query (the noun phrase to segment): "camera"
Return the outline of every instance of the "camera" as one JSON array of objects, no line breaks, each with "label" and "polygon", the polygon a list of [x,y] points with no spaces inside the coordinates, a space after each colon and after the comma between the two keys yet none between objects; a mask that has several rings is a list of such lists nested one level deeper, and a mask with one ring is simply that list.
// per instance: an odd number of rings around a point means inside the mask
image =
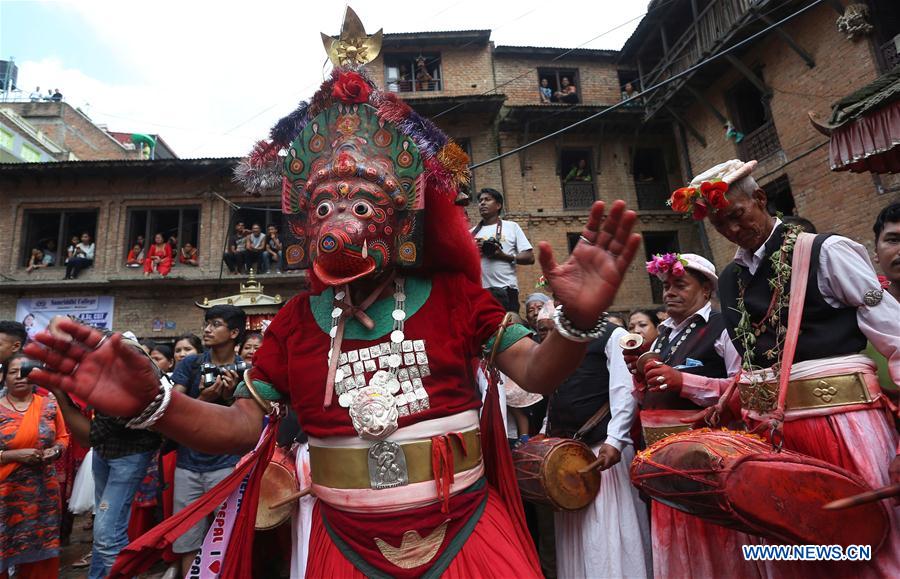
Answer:
[{"label": "camera", "polygon": [[203,389],[212,386],[218,377],[229,371],[233,371],[241,375],[247,370],[252,369],[252,364],[242,361],[237,363],[218,366],[211,363],[204,363],[201,367],[201,374]]},{"label": "camera", "polygon": [[481,247],[481,253],[486,257],[490,257],[496,254],[500,249],[500,242],[496,238],[492,237],[483,240]]},{"label": "camera", "polygon": [[43,367],[42,363],[34,360],[25,360],[20,367],[19,374],[21,378],[27,378],[32,370]]}]

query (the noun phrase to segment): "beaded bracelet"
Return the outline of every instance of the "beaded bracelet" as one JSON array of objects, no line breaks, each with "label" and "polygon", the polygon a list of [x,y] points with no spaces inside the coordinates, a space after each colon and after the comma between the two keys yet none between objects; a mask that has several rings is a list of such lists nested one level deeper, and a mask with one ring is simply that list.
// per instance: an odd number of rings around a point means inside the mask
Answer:
[{"label": "beaded bracelet", "polygon": [[596,324],[591,330],[585,331],[575,328],[571,321],[565,315],[562,304],[556,307],[553,319],[556,329],[561,336],[566,339],[571,341],[584,343],[592,341],[600,337],[603,327],[606,323],[608,314],[604,312]]}]

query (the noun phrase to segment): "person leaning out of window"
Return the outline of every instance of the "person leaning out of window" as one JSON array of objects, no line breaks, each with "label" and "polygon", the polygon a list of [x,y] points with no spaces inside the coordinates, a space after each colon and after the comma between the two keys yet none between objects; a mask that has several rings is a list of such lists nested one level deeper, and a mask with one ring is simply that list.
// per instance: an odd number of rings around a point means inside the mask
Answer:
[{"label": "person leaning out of window", "polygon": [[85,232],[80,236],[80,241],[74,247],[74,254],[66,260],[66,274],[65,279],[76,279],[82,270],[92,266],[95,255],[95,245],[89,233]]}]

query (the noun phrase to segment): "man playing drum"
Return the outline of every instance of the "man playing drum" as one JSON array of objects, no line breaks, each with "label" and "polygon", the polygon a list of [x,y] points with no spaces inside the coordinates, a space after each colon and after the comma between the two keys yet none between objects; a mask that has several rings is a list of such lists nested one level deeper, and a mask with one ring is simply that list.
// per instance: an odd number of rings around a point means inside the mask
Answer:
[{"label": "man playing drum", "polygon": [[586,508],[576,511],[557,511],[555,517],[557,575],[562,579],[585,577],[649,577],[651,573],[650,536],[646,507],[630,482],[629,469],[634,456],[634,447],[630,431],[636,415],[636,401],[632,394],[632,383],[622,355],[621,339],[627,335],[624,329],[608,322],[601,337],[589,343],[583,364],[550,396],[547,429],[549,436],[571,438],[599,411],[603,419],[580,437],[599,458],[601,477],[600,492]]},{"label": "man playing drum", "polygon": [[[718,232],[739,247],[733,262],[727,266],[718,282],[723,314],[729,334],[742,358],[740,397],[743,416],[749,426],[773,434],[773,443],[815,457],[858,474],[875,489],[889,484],[889,463],[897,464],[898,437],[876,376],[874,363],[861,353],[868,339],[887,359],[894,382],[900,380],[900,304],[881,287],[863,246],[842,236],[821,234],[809,239],[808,249],[793,259],[800,230],[768,214],[766,194],[750,175],[757,161],[729,160],[698,175],[689,186],[675,191],[670,200],[673,210],[701,219],[707,216]],[[900,576],[900,523],[896,509],[890,508],[893,532],[867,571],[884,576]],[[790,310],[792,269],[799,265],[809,271],[805,294],[798,292],[804,307]],[[722,393],[729,381],[708,380],[692,387]],[[785,392],[779,392],[780,369],[793,362]],[[792,345],[785,340],[793,324],[799,324],[799,336]],[[678,370],[668,370],[664,381],[670,383],[679,381]],[[790,347],[796,350],[792,361],[782,354]],[[784,564],[772,563],[768,568],[779,572]]]},{"label": "man playing drum", "polygon": [[[178,442],[206,452],[248,452],[258,440],[269,399],[290,403],[308,435],[313,490],[316,499],[307,576],[495,576],[538,577],[541,571],[522,519],[509,453],[498,410],[488,415],[493,435],[480,435],[478,409],[482,403],[474,384],[473,360],[486,348],[496,351],[496,367],[526,390],[549,393],[580,364],[588,342],[596,337],[640,240],[631,230],[636,216],[618,200],[604,217],[604,203],[595,203],[579,244],[565,263],[557,264],[547,243],[540,244],[540,266],[559,304],[555,328],[541,344],[525,339],[527,329],[513,325],[498,334],[505,312],[480,285],[479,257],[461,210],[454,203],[459,186],[468,179],[467,158],[458,146],[394,95],[377,90],[361,68],[378,53],[349,9],[340,43],[325,36],[337,65],[318,93],[272,129],[271,142],[260,142],[241,174],[249,189],[282,172],[283,209],[288,221],[285,258],[289,268],[308,268],[313,291],[291,299],[272,322],[255,357],[252,373],[233,406],[212,405],[161,389],[146,362],[123,347],[118,336],[102,341],[100,334],[69,322],[61,327],[74,338],[67,342],[43,333],[28,351],[48,365],[32,374],[36,382],[63,387],[103,412],[133,418],[132,426],[150,426]],[[233,538],[223,564],[223,576],[238,577],[242,564],[233,555],[249,537]],[[485,484],[493,468],[497,486]]]},{"label": "man playing drum", "polygon": [[[722,314],[712,310],[711,298],[718,280],[713,264],[701,256],[694,254],[668,254],[655,256],[647,265],[647,271],[662,281],[668,318],[658,325],[659,335],[649,349],[651,361],[638,368],[636,355],[627,355],[626,360],[635,375],[643,435],[647,445],[690,427],[683,421],[716,402],[718,397],[705,390],[691,387],[705,378],[724,379],[740,371],[740,359],[728,337]],[[744,533],[716,525],[654,501],[651,508],[653,543],[653,569],[656,577],[760,577],[760,572],[755,563],[743,561],[741,546],[751,542],[750,537]]]}]

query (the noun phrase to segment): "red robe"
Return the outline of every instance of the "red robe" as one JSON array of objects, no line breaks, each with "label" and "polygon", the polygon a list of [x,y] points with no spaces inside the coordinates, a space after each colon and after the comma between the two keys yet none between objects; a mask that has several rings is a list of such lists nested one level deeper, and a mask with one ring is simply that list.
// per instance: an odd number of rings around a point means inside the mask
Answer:
[{"label": "red robe", "polygon": [[[431,278],[431,294],[417,312],[407,311],[404,332],[408,340],[424,340],[430,374],[422,379],[429,399],[429,409],[399,419],[400,428],[422,421],[453,415],[481,406],[480,396],[472,376],[472,361],[498,327],[505,313],[490,294],[464,276],[457,274],[439,274]],[[314,317],[308,293],[293,299],[281,310],[269,327],[262,345],[255,355],[253,377],[271,384],[289,399],[306,433],[317,438],[356,435],[347,408],[339,406],[336,396],[330,407],[324,408],[324,386],[327,375],[327,360],[330,344],[328,318],[321,327]],[[471,535],[444,572],[446,576],[464,576],[492,569],[498,576],[509,572],[526,578],[537,573],[532,545],[523,543],[507,511],[493,489],[489,489],[484,511]],[[314,517],[307,573],[313,576],[363,576],[338,548],[325,528],[318,510]],[[374,340],[343,339],[342,351],[349,352],[389,341],[389,331]],[[402,513],[384,513],[382,521],[373,524],[373,529],[389,527]]]}]

